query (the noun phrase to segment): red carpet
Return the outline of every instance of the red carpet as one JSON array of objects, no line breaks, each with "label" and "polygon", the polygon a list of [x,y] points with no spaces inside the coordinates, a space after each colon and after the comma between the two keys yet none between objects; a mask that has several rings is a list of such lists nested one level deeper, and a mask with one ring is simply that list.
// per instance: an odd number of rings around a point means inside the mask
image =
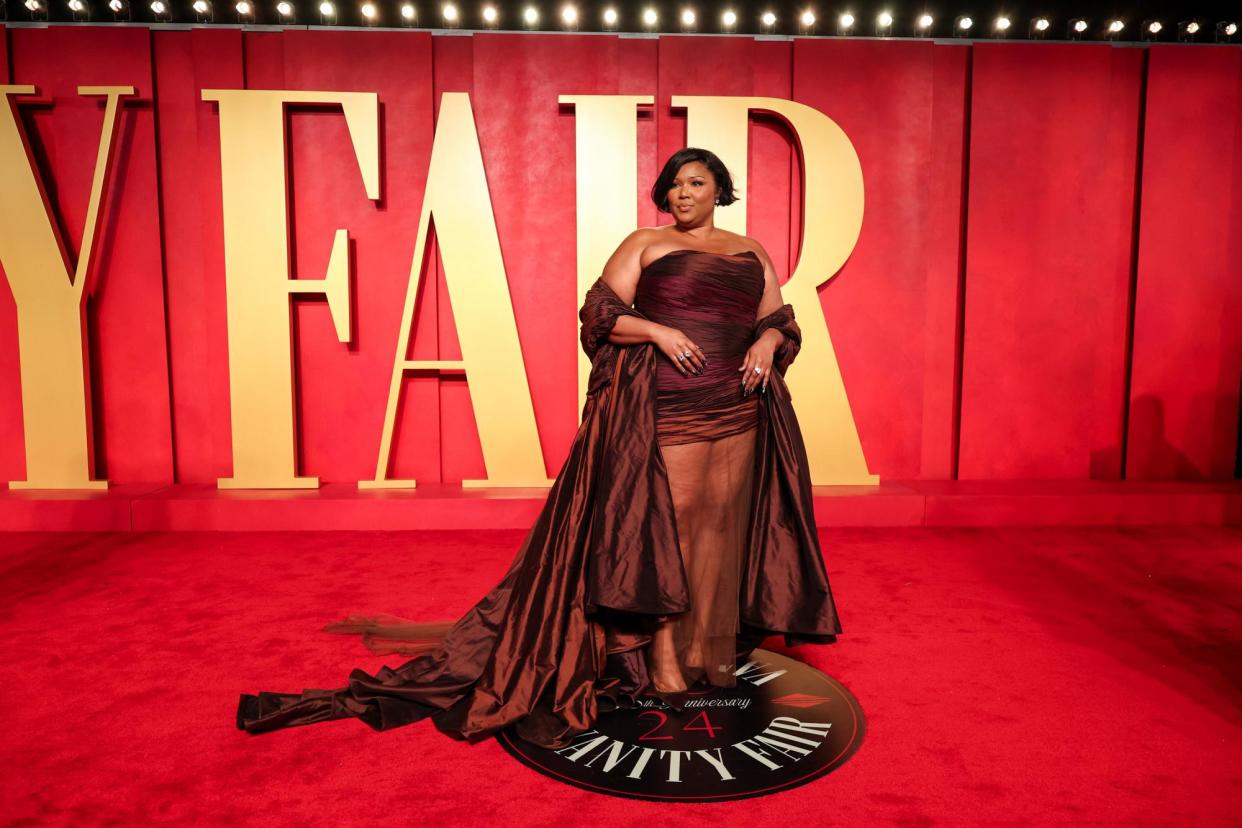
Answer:
[{"label": "red carpet", "polygon": [[822,535],[845,634],[836,646],[786,651],[837,677],[858,697],[868,718],[866,741],[843,768],[808,785],[769,797],[721,804],[664,805],[605,797],[556,783],[515,762],[493,740],[472,746],[442,736],[429,722],[378,734],[356,721],[333,722],[253,737],[233,728],[239,692],[342,686],[350,669],[400,662],[368,655],[358,641],[318,632],[322,624],[351,612],[386,612],[420,618],[456,617],[499,578],[524,535],[519,531],[366,533],[0,534],[0,617],[4,671],[0,803],[4,824],[137,824],[150,821],[207,824],[651,825],[674,817],[679,825],[935,824],[1228,824],[1242,802],[1242,611],[1242,530],[1214,528],[1126,529],[827,529]]}]

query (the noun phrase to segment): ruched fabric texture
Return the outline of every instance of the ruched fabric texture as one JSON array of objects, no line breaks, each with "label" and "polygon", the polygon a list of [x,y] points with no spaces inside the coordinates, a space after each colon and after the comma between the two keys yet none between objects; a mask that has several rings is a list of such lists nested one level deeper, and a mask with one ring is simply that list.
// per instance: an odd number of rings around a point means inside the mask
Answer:
[{"label": "ruched fabric texture", "polygon": [[661,353],[657,367],[657,434],[662,447],[722,438],[756,428],[759,402],[757,395],[743,396],[739,368],[752,341],[756,314],[764,289],[763,267],[753,252],[722,254],[684,250],[668,253],[652,262],[642,273],[635,296],[635,308],[651,321],[678,329],[705,352],[708,363],[703,374],[683,376],[675,364]]}]

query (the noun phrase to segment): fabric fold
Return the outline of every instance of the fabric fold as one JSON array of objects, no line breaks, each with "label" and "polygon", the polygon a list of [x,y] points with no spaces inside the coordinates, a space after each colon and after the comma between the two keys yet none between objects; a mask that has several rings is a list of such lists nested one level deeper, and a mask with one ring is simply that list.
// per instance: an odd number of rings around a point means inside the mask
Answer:
[{"label": "fabric fold", "polygon": [[[353,716],[379,731],[431,717],[441,732],[475,742],[511,725],[527,741],[557,750],[590,728],[600,711],[631,704],[649,688],[642,652],[654,617],[684,612],[690,602],[666,468],[656,438],[655,403],[658,350],[652,343],[619,347],[606,339],[620,315],[641,316],[599,278],[587,292],[580,311],[582,347],[592,361],[582,423],[540,513],[501,581],[456,622],[410,622],[390,616],[352,617],[329,627],[336,633],[363,634],[375,651],[422,653],[394,669],[383,667],[374,675],[355,669],[343,689],[242,695],[237,712],[237,726],[251,733]],[[784,635],[787,644],[831,642],[840,631],[818,542],[804,448],[783,377],[800,347],[800,332],[789,304],[755,323],[754,336],[775,327],[784,335],[767,393],[761,396],[748,548],[743,562],[737,656],[744,657],[768,635]]]}]

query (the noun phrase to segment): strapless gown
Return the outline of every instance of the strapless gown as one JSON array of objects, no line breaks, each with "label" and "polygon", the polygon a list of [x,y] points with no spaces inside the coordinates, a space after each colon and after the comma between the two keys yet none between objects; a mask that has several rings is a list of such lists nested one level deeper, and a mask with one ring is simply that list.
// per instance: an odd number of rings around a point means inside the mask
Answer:
[{"label": "strapless gown", "polygon": [[754,253],[724,254],[679,249],[654,260],[641,273],[635,296],[635,308],[652,321],[681,330],[708,358],[703,374],[685,376],[662,353],[657,364],[656,429],[674,503],[677,532],[691,598],[691,610],[674,617],[673,635],[679,666],[688,684],[699,681],[718,686],[733,686],[739,616],[738,593],[749,515],[759,403],[757,394],[743,395],[741,367],[750,344],[764,285],[763,267]]},{"label": "strapless gown", "polygon": [[[652,695],[648,660],[654,625],[672,618],[678,660],[688,684],[734,685],[736,664],[770,634],[784,634],[788,643],[831,643],[840,631],[815,532],[805,454],[781,374],[774,371],[766,394],[742,395],[740,365],[757,332],[756,316],[764,285],[762,265],[753,253],[724,254],[678,249],[643,268],[632,309],[598,280],[583,307],[583,344],[594,363],[581,425],[543,508],[501,582],[456,622],[416,622],[390,616],[353,616],[324,629],[340,633],[359,633],[371,651],[415,656],[395,669],[352,670],[346,688],[241,695],[235,723],[250,734],[351,716],[380,731],[430,717],[439,729],[455,738],[481,739],[511,725],[526,740],[551,748],[563,747],[602,714]],[[652,345],[613,347],[605,338],[619,314],[633,314],[679,329],[706,353],[708,364],[704,374],[685,376]],[[791,308],[785,305],[785,335],[797,335]]]}]

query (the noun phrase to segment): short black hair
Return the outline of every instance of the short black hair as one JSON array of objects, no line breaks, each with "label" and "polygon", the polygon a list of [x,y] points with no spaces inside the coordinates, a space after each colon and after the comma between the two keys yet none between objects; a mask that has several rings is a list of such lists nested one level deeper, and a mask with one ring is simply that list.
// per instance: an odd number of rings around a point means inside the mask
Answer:
[{"label": "short black hair", "polygon": [[671,212],[667,197],[678,171],[685,164],[698,161],[703,164],[713,176],[720,192],[717,204],[724,206],[734,203],[737,199],[731,175],[721,160],[709,150],[693,147],[684,147],[676,152],[668,159],[652,187],[651,197],[658,210],[667,213]]}]

